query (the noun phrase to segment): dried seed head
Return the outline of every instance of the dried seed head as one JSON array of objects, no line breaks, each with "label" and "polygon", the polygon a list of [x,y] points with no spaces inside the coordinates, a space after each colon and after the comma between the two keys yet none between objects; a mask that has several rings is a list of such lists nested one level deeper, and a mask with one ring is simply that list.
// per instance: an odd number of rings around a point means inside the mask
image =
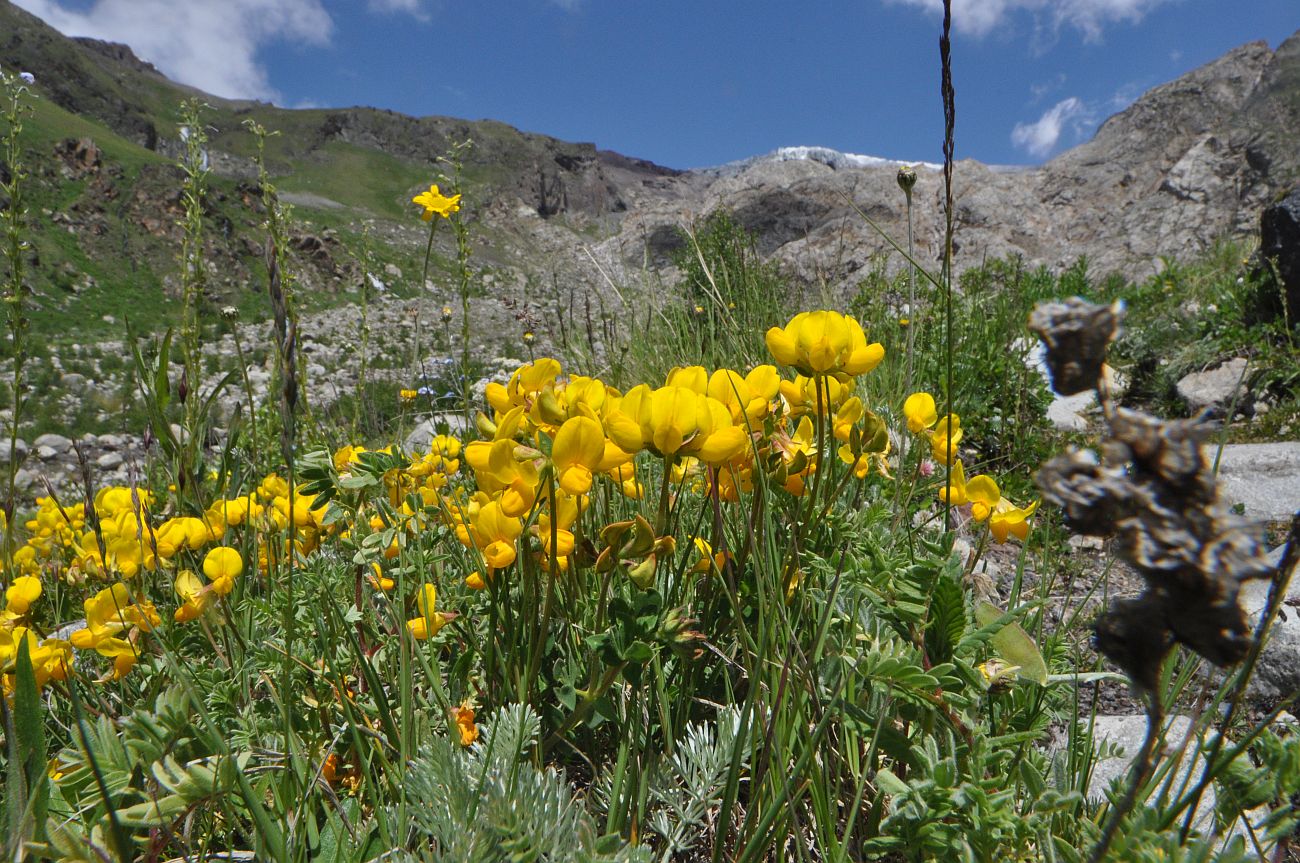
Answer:
[{"label": "dried seed head", "polygon": [[1053,458],[1043,465],[1035,478],[1047,500],[1061,507],[1071,528],[1088,535],[1115,535],[1117,554],[1137,569],[1147,583],[1142,597],[1116,604],[1096,621],[1096,647],[1146,689],[1153,687],[1160,659],[1174,642],[1181,643],[1217,665],[1233,664],[1244,657],[1250,645],[1249,626],[1237,600],[1242,582],[1268,576],[1271,568],[1262,552],[1259,526],[1238,517],[1217,497],[1212,466],[1201,447],[1213,428],[1197,419],[1168,421],[1122,408],[1111,415],[1111,437],[1103,444],[1104,460],[1088,452],[1075,452]]},{"label": "dried seed head", "polygon": [[1155,691],[1159,667],[1163,658],[1174,643],[1171,634],[1162,621],[1163,608],[1144,597],[1136,600],[1119,600],[1095,622],[1094,645],[1096,649],[1120,667],[1138,686],[1147,691]]},{"label": "dried seed head", "polygon": [[1047,362],[1054,390],[1059,394],[1068,396],[1095,389],[1101,377],[1107,347],[1116,335],[1123,312],[1123,305],[1119,302],[1109,305],[1093,304],[1075,296],[1063,302],[1039,303],[1030,315],[1029,328],[1039,335],[1047,349]]}]

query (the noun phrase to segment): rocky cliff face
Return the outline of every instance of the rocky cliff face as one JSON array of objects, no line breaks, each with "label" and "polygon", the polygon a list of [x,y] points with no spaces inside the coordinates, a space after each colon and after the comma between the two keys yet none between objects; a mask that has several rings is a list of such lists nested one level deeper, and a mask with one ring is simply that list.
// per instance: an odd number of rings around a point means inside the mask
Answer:
[{"label": "rocky cliff face", "polygon": [[[894,164],[865,164],[827,152],[800,159],[759,158],[723,168],[682,173],[578,143],[525,133],[500,123],[439,117],[416,118],[368,108],[297,111],[205,97],[214,107],[213,166],[237,179],[247,179],[251,166],[242,120],[251,117],[283,134],[269,158],[280,177],[332,164],[341,147],[393,161],[392,188],[381,191],[390,212],[365,211],[372,200],[342,200],[361,221],[390,218],[394,243],[412,240],[395,216],[406,206],[414,179],[425,175],[453,141],[475,140],[464,167],[486,235],[480,250],[514,282],[561,277],[593,287],[610,278],[634,284],[645,268],[663,268],[681,241],[678,229],[722,207],[758,236],[758,247],[808,283],[849,288],[888,244],[858,213],[865,214],[896,239],[907,236],[902,196],[896,185]],[[1057,268],[1086,256],[1094,270],[1139,277],[1159,267],[1159,258],[1192,256],[1223,236],[1252,234],[1262,208],[1300,178],[1300,32],[1271,52],[1264,42],[1245,45],[1173,82],[1157,87],[1105,122],[1091,141],[1033,169],[997,169],[966,160],[956,166],[957,267],[1011,254]],[[175,106],[190,90],[173,84],[124,46],[64,38],[33,17],[0,0],[0,64],[41,69],[42,89],[56,104],[164,156],[173,145]],[[943,220],[940,172],[922,167],[914,196],[919,257],[933,262],[940,248]]]},{"label": "rocky cliff face", "polygon": [[[1034,169],[995,169],[973,161],[961,161],[955,170],[958,268],[1010,253],[1059,269],[1086,255],[1094,272],[1140,277],[1160,267],[1160,258],[1196,255],[1221,237],[1254,233],[1262,207],[1300,180],[1300,36],[1295,34],[1273,52],[1262,42],[1243,46],[1177,80],[1155,88],[1104,123],[1092,140]],[[758,158],[734,169],[674,177],[672,191],[628,214],[619,233],[604,246],[617,259],[663,261],[675,226],[722,206],[735,212],[740,222],[759,234],[759,249],[776,256],[803,278],[847,286],[887,243],[856,213],[859,209],[897,239],[906,236],[902,196],[894,182],[895,166],[855,167],[842,159],[795,161]],[[942,183],[939,171],[922,169],[915,193],[916,235],[923,259],[934,260],[942,239]]]}]

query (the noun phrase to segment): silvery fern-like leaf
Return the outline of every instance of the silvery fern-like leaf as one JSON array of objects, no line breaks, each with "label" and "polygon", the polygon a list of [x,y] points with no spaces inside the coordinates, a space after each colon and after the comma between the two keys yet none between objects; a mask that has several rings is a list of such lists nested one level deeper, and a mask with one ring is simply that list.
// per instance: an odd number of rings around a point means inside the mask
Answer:
[{"label": "silvery fern-like leaf", "polygon": [[540,735],[540,719],[528,706],[514,705],[501,709],[491,721],[484,723],[480,740],[466,750],[444,738],[431,741],[407,767],[408,812],[417,836],[411,849],[422,859],[464,863],[504,863],[508,861],[547,861],[553,863],[632,863],[649,859],[647,850],[599,835],[596,825],[560,772],[552,768],[538,770],[526,759]]},{"label": "silvery fern-like leaf", "polygon": [[741,724],[739,711],[735,708],[722,712],[715,723],[690,723],[678,743],[676,753],[657,770],[650,789],[651,810],[645,823],[647,831],[660,837],[663,842],[661,860],[669,861],[677,854],[698,846],[714,828],[710,816],[716,813],[739,734]]}]

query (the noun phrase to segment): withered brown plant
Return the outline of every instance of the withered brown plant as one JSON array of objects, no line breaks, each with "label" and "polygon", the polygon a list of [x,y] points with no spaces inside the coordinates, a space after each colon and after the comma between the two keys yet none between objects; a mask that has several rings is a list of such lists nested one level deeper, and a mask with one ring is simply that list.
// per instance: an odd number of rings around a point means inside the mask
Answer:
[{"label": "withered brown plant", "polygon": [[1060,508],[1070,529],[1085,535],[1113,538],[1117,555],[1142,575],[1146,586],[1138,598],[1118,600],[1095,621],[1095,643],[1100,653],[1123,669],[1147,700],[1148,732],[1134,763],[1128,793],[1112,812],[1090,859],[1103,860],[1119,826],[1154,768],[1154,751],[1164,720],[1157,683],[1163,658],[1179,642],[1218,667],[1239,663],[1252,650],[1252,633],[1238,599],[1243,582],[1274,574],[1261,546],[1262,527],[1235,514],[1217,494],[1213,464],[1202,447],[1215,429],[1202,418],[1168,420],[1113,405],[1105,367],[1106,349],[1117,333],[1122,316],[1122,305],[1097,305],[1074,297],[1064,302],[1039,304],[1031,315],[1030,326],[1044,341],[1054,391],[1068,396],[1094,389],[1109,427],[1098,452],[1077,449],[1046,461],[1035,478],[1046,499]]},{"label": "withered brown plant", "polygon": [[1096,646],[1146,691],[1154,689],[1160,663],[1174,643],[1181,643],[1217,666],[1232,665],[1245,657],[1252,637],[1237,595],[1243,582],[1272,574],[1261,545],[1262,526],[1236,515],[1217,494],[1212,462],[1203,446],[1215,429],[1202,419],[1168,420],[1113,406],[1104,372],[1105,350],[1117,331],[1122,312],[1118,306],[1097,305],[1075,298],[1064,303],[1039,304],[1031,316],[1030,326],[1044,341],[1054,389],[1065,395],[1095,389],[1107,420],[1108,432],[1098,453],[1082,449],[1047,460],[1036,476],[1046,499],[1060,507],[1070,528],[1085,535],[1114,538],[1117,555],[1142,575],[1146,589],[1135,599],[1117,601],[1096,623]]}]

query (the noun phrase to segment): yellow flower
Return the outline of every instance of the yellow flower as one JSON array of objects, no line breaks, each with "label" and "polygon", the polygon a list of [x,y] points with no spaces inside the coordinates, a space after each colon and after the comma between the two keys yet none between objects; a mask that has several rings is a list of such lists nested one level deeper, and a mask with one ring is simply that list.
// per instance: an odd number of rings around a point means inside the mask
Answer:
[{"label": "yellow flower", "polygon": [[747,420],[750,424],[759,423],[768,415],[771,403],[779,393],[781,380],[775,367],[771,365],[759,365],[742,378],[737,372],[727,369],[719,369],[709,377],[706,391],[707,395],[724,404],[730,412],[734,423],[743,427]]},{"label": "yellow flower", "polygon": [[184,623],[198,618],[212,605],[214,593],[209,586],[205,586],[197,574],[190,570],[183,570],[175,577],[174,590],[183,601],[174,613],[174,620],[179,623]]},{"label": "yellow flower", "polygon": [[399,392],[399,397],[402,402],[414,402],[418,396],[418,391],[411,389],[401,389]]},{"label": "yellow flower", "polygon": [[451,717],[459,734],[459,741],[462,746],[470,746],[479,738],[479,730],[475,722],[475,710],[467,703],[463,703],[459,706],[451,709]]},{"label": "yellow flower", "polygon": [[80,649],[93,649],[100,654],[115,660],[111,679],[119,679],[129,672],[137,661],[137,649],[131,639],[119,637],[129,629],[150,630],[162,621],[151,603],[142,599],[133,600],[126,585],[119,582],[84,601],[86,628],[72,633],[70,640],[73,647]]},{"label": "yellow flower", "polygon": [[990,476],[982,474],[974,477],[969,481],[966,488],[967,496],[972,508],[972,516],[977,523],[986,520],[1002,500],[999,488],[995,480]]},{"label": "yellow flower", "polygon": [[884,347],[878,343],[867,344],[865,334],[857,321],[832,310],[798,313],[784,328],[774,327],[767,330],[766,341],[769,351],[778,362],[796,368],[801,374],[811,377],[824,374],[856,376],[871,371],[884,358]]},{"label": "yellow flower", "polygon": [[385,576],[381,566],[376,562],[371,562],[371,573],[367,575],[367,579],[372,586],[381,591],[386,592],[392,590],[395,585],[395,581],[391,578]]},{"label": "yellow flower", "polygon": [[175,517],[162,523],[156,531],[156,542],[159,556],[165,559],[170,559],[184,549],[197,550],[209,543],[220,539],[225,530],[225,526],[193,517]]},{"label": "yellow flower", "polygon": [[16,620],[26,615],[30,609],[31,605],[41,596],[42,588],[39,578],[32,576],[19,576],[5,592],[6,605],[3,613],[0,617],[9,620]]},{"label": "yellow flower", "polygon": [[710,543],[702,537],[694,537],[693,542],[697,557],[689,571],[695,573],[705,574],[713,572],[720,572],[725,565],[729,555],[725,552],[714,552]]},{"label": "yellow flower", "polygon": [[904,403],[903,412],[907,420],[909,431],[915,434],[920,434],[935,425],[938,420],[935,400],[930,394],[921,392],[911,394]]},{"label": "yellow flower", "polygon": [[1023,542],[1028,536],[1029,528],[1028,520],[1037,509],[1038,500],[1026,508],[1020,508],[1013,505],[1003,499],[990,518],[990,530],[996,542],[1001,543],[1007,542],[1010,536],[1015,536]]},{"label": "yellow flower", "polygon": [[963,505],[968,502],[968,488],[961,459],[957,459],[951,467],[950,475],[945,486],[939,489],[938,494],[939,499],[955,507]]},{"label": "yellow flower", "polygon": [[520,518],[508,515],[498,501],[492,500],[469,512],[469,528],[461,527],[457,528],[457,536],[466,544],[470,543],[482,550],[484,558],[492,570],[501,569],[512,564],[517,556],[516,540],[522,534],[523,526]]},{"label": "yellow flower", "polygon": [[425,582],[417,594],[417,608],[420,616],[407,621],[407,627],[413,637],[418,640],[425,640],[436,634],[449,620],[453,619],[455,615],[435,611],[436,593],[435,585]]},{"label": "yellow flower", "polygon": [[217,547],[208,552],[203,563],[204,574],[210,579],[214,591],[221,596],[227,595],[233,590],[234,580],[243,572],[243,561],[238,551],[228,547]]},{"label": "yellow flower", "polygon": [[556,478],[561,488],[570,495],[582,495],[588,492],[592,483],[593,472],[600,469],[606,450],[605,434],[599,422],[586,416],[575,416],[565,421],[555,436],[552,449],[552,460],[556,470]]},{"label": "yellow flower", "polygon": [[748,435],[744,428],[733,425],[731,413],[722,402],[684,386],[666,386],[653,390],[645,385],[639,385],[628,392],[606,418],[606,429],[610,437],[622,450],[632,454],[646,447],[662,457],[693,456],[704,462],[715,465],[729,460],[750,444]]},{"label": "yellow flower", "polygon": [[460,207],[459,202],[462,195],[458,194],[449,197],[442,195],[437,185],[433,184],[428,191],[420,193],[411,200],[424,209],[421,218],[425,221],[430,221],[436,213],[444,218],[449,218],[451,214],[459,211]]},{"label": "yellow flower", "polygon": [[0,668],[6,669],[3,678],[3,688],[6,695],[12,693],[14,665],[23,642],[27,642],[28,652],[37,687],[42,687],[50,680],[62,680],[66,678],[72,665],[72,651],[68,642],[51,637],[38,641],[36,634],[27,627],[19,626],[11,629],[0,627]]},{"label": "yellow flower", "polygon": [[933,458],[938,462],[945,465],[950,464],[956,455],[958,445],[962,439],[963,433],[960,427],[960,418],[954,414],[950,414],[937,422],[930,438]]}]

